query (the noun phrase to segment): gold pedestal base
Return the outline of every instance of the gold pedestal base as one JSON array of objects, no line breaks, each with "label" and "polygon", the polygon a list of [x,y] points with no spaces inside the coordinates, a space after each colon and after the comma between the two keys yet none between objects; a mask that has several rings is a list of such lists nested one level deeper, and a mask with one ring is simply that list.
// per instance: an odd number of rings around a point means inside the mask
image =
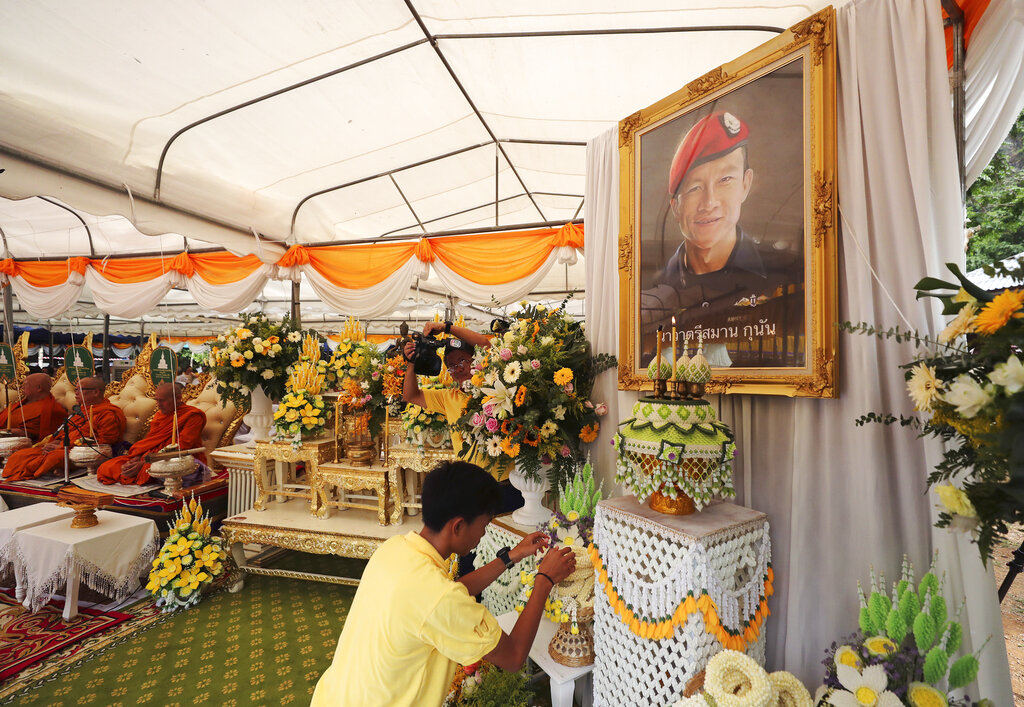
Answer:
[{"label": "gold pedestal base", "polygon": [[669,497],[662,493],[662,489],[666,487],[664,485],[651,495],[649,505],[651,509],[661,513],[673,515],[686,515],[694,513],[696,509],[694,502],[690,497],[677,487],[676,498]]},{"label": "gold pedestal base", "polygon": [[365,446],[348,444],[346,448],[345,457],[352,466],[365,467],[371,466],[377,457],[376,445]]},{"label": "gold pedestal base", "polygon": [[86,528],[96,526],[99,522],[96,513],[97,508],[94,506],[76,505],[71,506],[75,512],[71,525],[72,528]]}]

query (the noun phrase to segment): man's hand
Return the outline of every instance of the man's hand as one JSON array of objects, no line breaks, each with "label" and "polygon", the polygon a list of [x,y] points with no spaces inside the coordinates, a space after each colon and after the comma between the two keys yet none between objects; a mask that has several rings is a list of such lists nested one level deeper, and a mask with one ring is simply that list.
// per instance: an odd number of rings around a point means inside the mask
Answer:
[{"label": "man's hand", "polygon": [[510,551],[509,555],[511,560],[516,563],[547,548],[549,544],[549,538],[548,534],[542,531],[537,531],[528,535]]},{"label": "man's hand", "polygon": [[437,333],[444,333],[445,326],[445,322],[437,322],[431,321],[426,323],[423,330],[423,334],[427,336]]},{"label": "man's hand", "polygon": [[410,341],[405,342],[403,349],[403,355],[406,361],[410,363],[413,359],[415,353],[416,345],[415,341]]},{"label": "man's hand", "polygon": [[122,474],[129,477],[137,476],[143,466],[142,457],[132,457],[122,464]]},{"label": "man's hand", "polygon": [[571,548],[567,547],[562,547],[549,550],[538,565],[538,573],[545,573],[556,585],[565,579],[576,569],[576,558]]},{"label": "man's hand", "polygon": [[51,441],[43,446],[42,451],[44,453],[48,453],[56,450],[62,448],[62,443],[58,441]]}]

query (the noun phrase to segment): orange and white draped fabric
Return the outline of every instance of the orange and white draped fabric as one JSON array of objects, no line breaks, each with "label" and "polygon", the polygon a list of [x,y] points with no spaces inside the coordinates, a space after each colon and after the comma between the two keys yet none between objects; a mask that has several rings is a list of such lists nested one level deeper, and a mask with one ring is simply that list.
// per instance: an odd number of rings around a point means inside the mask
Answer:
[{"label": "orange and white draped fabric", "polygon": [[560,228],[382,243],[313,247],[294,245],[272,266],[254,255],[238,256],[228,252],[182,253],[160,257],[90,259],[81,256],[59,261],[0,260],[0,281],[11,286],[26,310],[35,317],[46,318],[62,315],[79,298],[83,285],[88,284],[98,308],[110,315],[133,318],[153,309],[172,287],[186,287],[201,307],[232,314],[252,303],[269,279],[297,279],[304,274],[321,300],[338,310],[365,317],[391,312],[401,302],[417,277],[425,277],[431,267],[441,282],[460,299],[487,305],[492,297],[509,302],[530,293],[555,263],[576,263],[576,250],[583,248],[583,227],[571,223]]}]

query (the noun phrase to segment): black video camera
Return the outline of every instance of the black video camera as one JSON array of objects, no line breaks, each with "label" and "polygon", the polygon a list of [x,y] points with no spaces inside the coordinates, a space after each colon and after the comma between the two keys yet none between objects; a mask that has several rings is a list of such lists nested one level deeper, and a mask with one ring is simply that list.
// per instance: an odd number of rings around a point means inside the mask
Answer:
[{"label": "black video camera", "polygon": [[416,375],[433,376],[439,375],[442,367],[442,360],[437,351],[445,346],[447,342],[419,333],[414,333],[410,335],[415,344],[415,350],[412,359]]}]

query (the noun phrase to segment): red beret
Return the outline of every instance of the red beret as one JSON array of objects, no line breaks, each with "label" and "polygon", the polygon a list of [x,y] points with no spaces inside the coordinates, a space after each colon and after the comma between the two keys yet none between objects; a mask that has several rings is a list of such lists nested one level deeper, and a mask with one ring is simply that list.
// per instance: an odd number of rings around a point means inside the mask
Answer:
[{"label": "red beret", "polygon": [[749,134],[749,129],[746,123],[728,112],[715,112],[698,121],[688,132],[681,142],[672,161],[669,178],[669,193],[674,196],[686,173],[692,168],[704,163],[717,159],[746,144]]}]

